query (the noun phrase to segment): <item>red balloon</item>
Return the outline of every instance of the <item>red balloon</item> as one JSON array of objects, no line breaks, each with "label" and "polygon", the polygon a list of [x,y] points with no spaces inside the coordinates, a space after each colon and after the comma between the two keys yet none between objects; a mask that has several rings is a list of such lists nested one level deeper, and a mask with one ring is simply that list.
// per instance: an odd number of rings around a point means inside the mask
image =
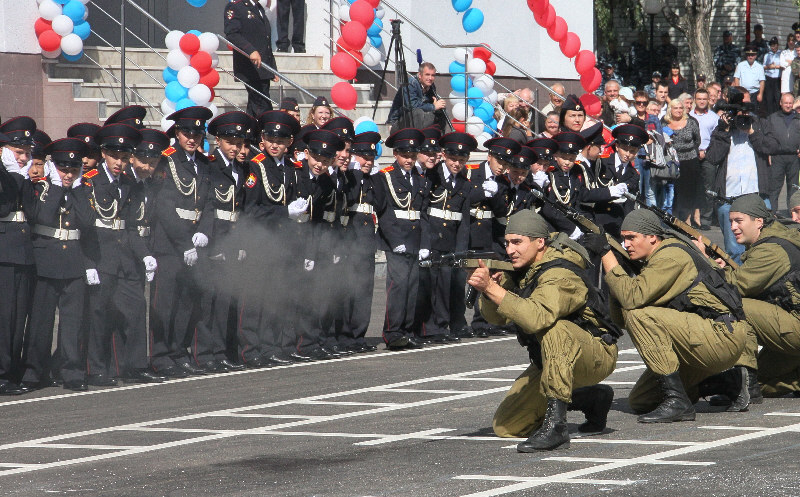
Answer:
[{"label": "red balloon", "polygon": [[371,4],[365,0],[358,0],[351,4],[350,6],[349,14],[352,21],[360,22],[364,26],[371,26],[375,17],[375,13]]},{"label": "red balloon", "polygon": [[190,61],[190,65],[193,67],[201,74],[208,72],[211,69],[212,61],[211,55],[203,51],[199,51],[191,57]]},{"label": "red balloon", "polygon": [[562,52],[567,58],[572,58],[576,56],[580,50],[580,40],[578,35],[572,32],[568,32],[559,44]]},{"label": "red balloon", "polygon": [[528,6],[532,12],[536,15],[542,15],[546,13],[550,5],[548,0],[528,0]]},{"label": "red balloon", "polygon": [[535,22],[546,29],[549,29],[555,21],[556,15],[555,10],[552,5],[549,5],[546,11],[538,15],[534,13]]},{"label": "red balloon", "polygon": [[563,40],[566,35],[568,31],[568,27],[566,22],[561,16],[556,16],[555,20],[551,26],[547,30],[548,34],[552,40],[559,43]]},{"label": "red balloon", "polygon": [[489,60],[490,61],[486,61],[486,74],[493,76],[495,76],[494,75],[496,71],[496,65],[493,61]]},{"label": "red balloon", "polygon": [[210,88],[211,94],[211,96],[209,102],[213,102],[213,101],[215,98],[215,92],[213,88]]},{"label": "red balloon", "polygon": [[49,52],[57,50],[60,46],[61,40],[61,36],[56,33],[51,29],[43,32],[38,38],[39,43],[42,50]]},{"label": "red balloon", "polygon": [[373,8],[378,8],[380,3],[380,0],[367,0]]},{"label": "red balloon", "polygon": [[207,72],[200,76],[199,84],[203,84],[212,89],[219,84],[220,80],[220,76],[217,70],[212,68]]},{"label": "red balloon", "polygon": [[590,71],[588,71],[581,75],[580,81],[582,86],[584,90],[588,93],[594,92],[599,86],[602,80],[602,76],[599,70],[593,67]]},{"label": "red balloon", "polygon": [[360,50],[366,42],[367,36],[367,30],[364,25],[356,21],[351,21],[342,26],[341,35],[345,42],[356,50]]},{"label": "red balloon", "polygon": [[357,93],[354,87],[349,83],[345,81],[334,84],[331,90],[331,98],[336,105],[342,109],[347,110],[351,110],[355,108],[357,103]]},{"label": "red balloon", "polygon": [[456,119],[452,119],[451,121],[455,132],[465,133],[465,122]]},{"label": "red balloon", "polygon": [[200,43],[199,39],[196,35],[192,34],[186,34],[181,37],[179,42],[179,46],[181,50],[185,53],[189,55],[193,55],[197,53],[200,47]]},{"label": "red balloon", "polygon": [[575,60],[575,67],[578,72],[582,75],[588,71],[595,66],[596,62],[596,58],[592,51],[588,50],[579,51]]},{"label": "red balloon", "polygon": [[602,111],[602,104],[598,96],[592,93],[587,93],[578,98],[583,105],[587,114],[587,115],[594,116],[599,115]]},{"label": "red balloon", "polygon": [[473,58],[483,59],[487,63],[491,57],[491,52],[487,49],[483,47],[477,47],[473,49]]},{"label": "red balloon", "polygon": [[346,51],[355,51],[356,49],[351,46],[341,37],[339,37],[336,42],[336,48],[337,52]]},{"label": "red balloon", "polygon": [[331,57],[331,69],[334,74],[341,79],[346,80],[350,80],[355,78],[358,70],[359,64],[355,59],[345,52],[340,52]]},{"label": "red balloon", "polygon": [[52,22],[44,19],[40,17],[35,22],[34,27],[37,38],[44,32],[52,29]]}]

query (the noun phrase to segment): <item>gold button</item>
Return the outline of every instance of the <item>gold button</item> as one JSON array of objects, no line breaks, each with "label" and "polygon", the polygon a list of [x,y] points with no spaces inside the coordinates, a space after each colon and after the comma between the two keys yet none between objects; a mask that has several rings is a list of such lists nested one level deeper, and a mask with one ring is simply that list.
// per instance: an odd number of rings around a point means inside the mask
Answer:
[{"label": "gold button", "polygon": [[447,225],[447,223],[445,222],[443,222],[443,226],[446,227]]},{"label": "gold button", "polygon": [[67,249],[67,245],[65,243],[63,246],[62,244],[62,249]]},{"label": "gold button", "polygon": [[66,225],[64,226],[69,226],[70,224],[68,221],[64,223]]},{"label": "gold button", "polygon": [[416,228],[416,226],[412,226],[412,230]]},{"label": "gold button", "polygon": [[63,213],[66,215],[68,215],[70,213],[69,210],[67,210]]}]

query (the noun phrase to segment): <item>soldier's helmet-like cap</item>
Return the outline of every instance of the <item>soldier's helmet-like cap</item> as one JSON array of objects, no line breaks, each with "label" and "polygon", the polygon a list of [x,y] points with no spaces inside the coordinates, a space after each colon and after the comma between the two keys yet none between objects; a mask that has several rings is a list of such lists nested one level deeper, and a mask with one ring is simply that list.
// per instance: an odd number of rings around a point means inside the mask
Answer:
[{"label": "soldier's helmet-like cap", "polygon": [[556,134],[553,138],[558,146],[558,151],[568,154],[578,154],[586,145],[586,140],[578,133],[568,131],[567,131]]},{"label": "soldier's helmet-like cap", "polygon": [[612,135],[615,139],[616,143],[620,143],[634,147],[640,147],[650,139],[646,131],[640,126],[633,124],[624,124],[619,126],[618,126],[612,131]]},{"label": "soldier's helmet-like cap", "polygon": [[467,156],[477,148],[478,144],[476,139],[468,133],[458,132],[453,132],[443,135],[438,141],[438,143],[446,154],[457,156]]},{"label": "soldier's helmet-like cap", "polygon": [[95,152],[99,150],[99,146],[95,140],[94,137],[101,128],[98,124],[84,122],[76,124],[70,127],[67,132],[67,137],[82,139],[88,146],[90,152],[94,151]]},{"label": "soldier's helmet-like cap", "polygon": [[294,117],[284,111],[276,110],[268,111],[261,114],[258,119],[260,128],[262,133],[268,136],[279,137],[295,137],[300,133],[301,129],[299,121]]},{"label": "soldier's helmet-like cap", "polygon": [[352,121],[346,117],[335,117],[326,122],[325,125],[321,128],[335,133],[345,142],[352,142],[355,133]]},{"label": "soldier's helmet-like cap", "polygon": [[44,149],[52,140],[44,131],[37,129],[34,133],[33,140],[34,138],[34,145],[31,151],[31,156],[36,159],[44,160],[47,154],[45,153]]},{"label": "soldier's helmet-like cap", "polygon": [[513,168],[526,170],[539,159],[539,157],[535,150],[532,147],[522,146],[519,153],[515,156],[511,162],[511,167]]}]

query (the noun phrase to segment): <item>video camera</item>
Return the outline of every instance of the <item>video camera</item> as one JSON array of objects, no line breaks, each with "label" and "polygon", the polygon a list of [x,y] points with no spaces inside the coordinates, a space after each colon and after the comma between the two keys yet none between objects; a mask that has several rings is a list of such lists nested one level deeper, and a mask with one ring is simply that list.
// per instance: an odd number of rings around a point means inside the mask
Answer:
[{"label": "video camera", "polygon": [[756,110],[752,103],[742,103],[734,104],[721,101],[714,106],[713,111],[717,112],[721,111],[725,113],[721,120],[725,125],[725,129],[732,125],[733,129],[737,129],[741,131],[747,131],[752,127],[753,119],[750,113]]}]

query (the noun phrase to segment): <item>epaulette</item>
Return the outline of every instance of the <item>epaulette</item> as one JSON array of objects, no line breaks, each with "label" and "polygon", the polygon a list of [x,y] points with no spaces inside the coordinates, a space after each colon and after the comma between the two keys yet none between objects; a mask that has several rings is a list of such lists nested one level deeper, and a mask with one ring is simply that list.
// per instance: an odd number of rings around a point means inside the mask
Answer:
[{"label": "epaulette", "polygon": [[176,151],[177,150],[173,147],[169,147],[163,151],[162,154],[162,155],[167,156],[169,156],[175,153]]},{"label": "epaulette", "polygon": [[469,164],[465,166],[467,167],[465,168],[472,170],[478,169],[480,166],[480,164]]},{"label": "epaulette", "polygon": [[303,166],[303,165],[302,161],[293,161],[294,166],[297,168],[302,168]]},{"label": "epaulette", "polygon": [[261,163],[266,157],[265,154],[261,153],[259,153],[259,154],[254,157],[253,157],[252,161],[257,163]]},{"label": "epaulette", "polygon": [[556,166],[550,165],[547,170],[547,172],[553,172],[557,170]]},{"label": "epaulette", "polygon": [[82,175],[83,178],[90,179],[97,175],[100,172],[96,169],[90,169],[92,170],[88,171]]},{"label": "epaulette", "polygon": [[216,161],[217,159],[215,155],[212,154],[208,156],[208,160],[211,162]]},{"label": "epaulette", "polygon": [[612,147],[607,147],[601,152],[600,157],[603,158],[610,158],[613,152],[614,151]]},{"label": "epaulette", "polygon": [[380,170],[380,172],[385,173],[386,173],[390,172],[394,170],[394,167],[392,166],[387,166],[387,167]]}]

